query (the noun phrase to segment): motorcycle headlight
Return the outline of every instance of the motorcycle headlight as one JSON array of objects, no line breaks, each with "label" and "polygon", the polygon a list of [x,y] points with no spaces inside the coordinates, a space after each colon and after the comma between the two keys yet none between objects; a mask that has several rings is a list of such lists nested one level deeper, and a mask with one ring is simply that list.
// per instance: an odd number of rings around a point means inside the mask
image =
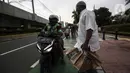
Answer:
[{"label": "motorcycle headlight", "polygon": [[48,52],[50,52],[52,49],[52,47],[51,47],[46,50]]},{"label": "motorcycle headlight", "polygon": [[39,44],[37,44],[38,51],[41,53],[41,49]]}]

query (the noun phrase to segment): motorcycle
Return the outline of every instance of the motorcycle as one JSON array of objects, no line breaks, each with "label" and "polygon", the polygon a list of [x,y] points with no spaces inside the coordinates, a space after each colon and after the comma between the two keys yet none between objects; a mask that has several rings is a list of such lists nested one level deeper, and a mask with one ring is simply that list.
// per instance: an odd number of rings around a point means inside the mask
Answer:
[{"label": "motorcycle", "polygon": [[52,66],[56,64],[59,60],[60,59],[64,60],[63,59],[63,51],[60,45],[59,44],[61,43],[58,42],[58,38],[50,37],[39,37],[38,39],[37,46],[36,44],[38,51],[39,51],[41,55],[40,60],[40,72],[43,73],[51,73],[52,71]]}]

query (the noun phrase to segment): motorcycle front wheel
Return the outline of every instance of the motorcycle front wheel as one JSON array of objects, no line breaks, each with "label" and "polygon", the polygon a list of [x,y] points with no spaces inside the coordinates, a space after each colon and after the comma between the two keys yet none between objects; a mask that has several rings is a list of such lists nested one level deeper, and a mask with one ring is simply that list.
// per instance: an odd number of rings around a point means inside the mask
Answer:
[{"label": "motorcycle front wheel", "polygon": [[40,73],[52,73],[52,69],[51,60],[51,56],[48,56],[44,57],[42,56],[40,60]]}]

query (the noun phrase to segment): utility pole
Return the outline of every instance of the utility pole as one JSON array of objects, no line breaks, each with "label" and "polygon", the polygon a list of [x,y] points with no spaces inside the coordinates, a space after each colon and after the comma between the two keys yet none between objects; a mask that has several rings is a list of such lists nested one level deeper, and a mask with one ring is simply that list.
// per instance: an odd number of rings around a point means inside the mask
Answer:
[{"label": "utility pole", "polygon": [[93,10],[95,10],[95,6],[94,4]]},{"label": "utility pole", "polygon": [[35,11],[34,4],[34,0],[32,0],[32,5],[33,15],[32,19],[35,20]]},{"label": "utility pole", "polygon": [[61,23],[61,16],[59,14],[59,20]]},{"label": "utility pole", "polygon": [[2,1],[5,2],[5,0]]},{"label": "utility pole", "polygon": [[8,5],[9,3],[10,5],[9,0],[6,0],[8,1]]}]

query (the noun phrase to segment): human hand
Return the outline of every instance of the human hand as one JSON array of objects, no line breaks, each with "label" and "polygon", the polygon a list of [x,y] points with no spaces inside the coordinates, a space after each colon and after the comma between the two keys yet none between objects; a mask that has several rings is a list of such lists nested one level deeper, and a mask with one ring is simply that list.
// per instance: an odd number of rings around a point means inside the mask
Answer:
[{"label": "human hand", "polygon": [[81,45],[82,50],[86,51],[90,51],[90,49],[88,45],[88,44],[85,43]]}]

